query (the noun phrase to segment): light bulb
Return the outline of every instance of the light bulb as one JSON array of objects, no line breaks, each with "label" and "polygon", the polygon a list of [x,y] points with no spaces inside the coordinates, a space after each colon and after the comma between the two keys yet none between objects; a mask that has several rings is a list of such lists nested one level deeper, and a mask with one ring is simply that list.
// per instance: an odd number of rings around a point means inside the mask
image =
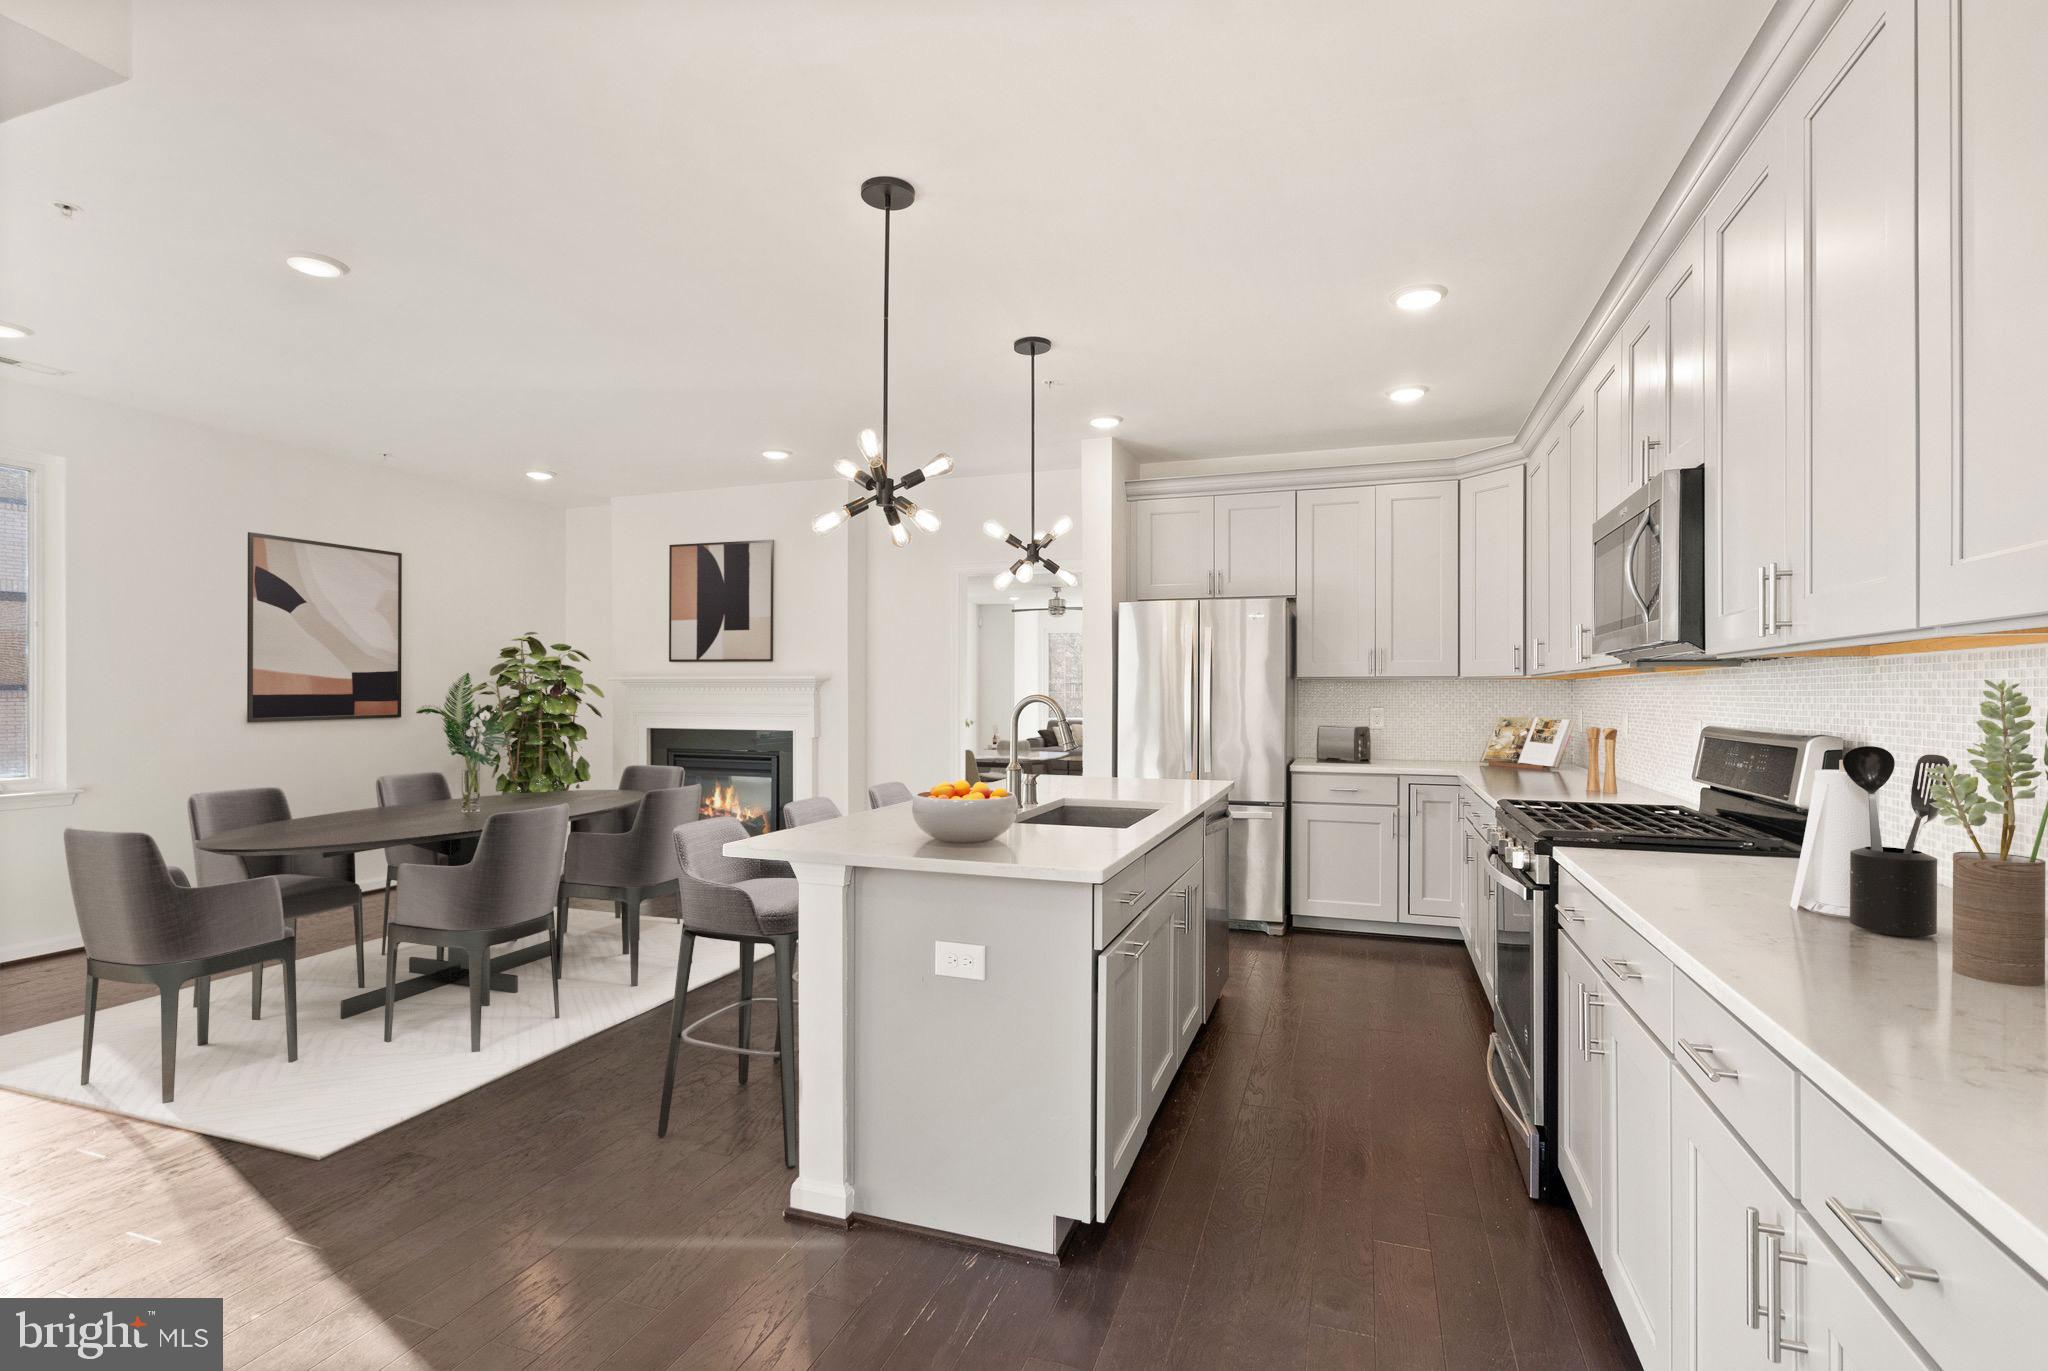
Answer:
[{"label": "light bulb", "polygon": [[1074,572],[1064,567],[1057,572],[1058,578],[1070,587],[1078,587],[1078,578]]},{"label": "light bulb", "polygon": [[949,455],[941,453],[922,468],[923,473],[928,479],[942,476],[954,470],[954,461]]},{"label": "light bulb", "polygon": [[998,590],[1004,590],[1014,583],[1015,578],[1010,571],[1006,570],[997,574],[993,579],[993,587]]},{"label": "light bulb", "polygon": [[908,526],[899,520],[889,525],[890,536],[895,545],[901,547],[907,545],[910,535]]},{"label": "light bulb", "polygon": [[859,441],[865,456],[871,460],[880,456],[882,450],[879,438],[873,429],[863,429],[860,434]]},{"label": "light bulb", "polygon": [[1051,537],[1055,538],[1063,536],[1072,530],[1074,523],[1073,519],[1067,516],[1061,516],[1051,528]]},{"label": "light bulb", "polygon": [[1017,569],[1016,578],[1019,582],[1028,583],[1033,579],[1034,567],[1032,563],[1026,562]]},{"label": "light bulb", "polygon": [[820,516],[812,522],[812,530],[818,533],[828,533],[846,521],[846,515],[843,509],[834,509]]},{"label": "light bulb", "polygon": [[982,526],[983,532],[991,538],[1000,542],[1007,541],[1008,531],[1000,522],[994,519],[987,519]]},{"label": "light bulb", "polygon": [[1043,529],[1034,532],[1031,542],[1041,547],[1051,540]]},{"label": "light bulb", "polygon": [[848,481],[857,481],[862,472],[861,468],[849,459],[842,458],[835,461],[833,465],[835,472]]},{"label": "light bulb", "polygon": [[920,507],[912,516],[913,520],[919,528],[927,532],[934,533],[941,528],[941,519],[936,513],[927,508]]}]

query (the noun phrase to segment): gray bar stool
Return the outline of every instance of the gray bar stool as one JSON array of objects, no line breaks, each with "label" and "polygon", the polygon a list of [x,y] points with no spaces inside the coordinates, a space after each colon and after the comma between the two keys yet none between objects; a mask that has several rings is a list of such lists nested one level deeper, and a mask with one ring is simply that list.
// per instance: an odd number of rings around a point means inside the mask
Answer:
[{"label": "gray bar stool", "polygon": [[872,784],[868,789],[868,797],[871,808],[879,809],[909,802],[913,797],[913,793],[906,784],[894,781]]},{"label": "gray bar stool", "polygon": [[[725,845],[749,836],[739,820],[721,817],[683,825],[674,833],[683,932],[657,1133],[666,1136],[681,1042],[737,1054],[739,1081],[746,1083],[750,1057],[769,1056],[779,1060],[786,1167],[796,1166],[796,1106],[794,978],[797,937],[797,882],[785,864],[730,856],[722,852]],[[685,1023],[685,1007],[694,941],[698,936],[733,941],[740,945],[740,996],[737,1002]],[[754,944],[765,941],[773,948],[778,1021],[775,1050],[750,1048]],[[739,1011],[738,1043],[717,1043],[691,1035],[698,1026],[734,1008]]]},{"label": "gray bar stool", "polygon": [[841,817],[841,812],[834,801],[828,797],[819,796],[792,801],[786,804],[783,811],[785,828],[793,828]]}]

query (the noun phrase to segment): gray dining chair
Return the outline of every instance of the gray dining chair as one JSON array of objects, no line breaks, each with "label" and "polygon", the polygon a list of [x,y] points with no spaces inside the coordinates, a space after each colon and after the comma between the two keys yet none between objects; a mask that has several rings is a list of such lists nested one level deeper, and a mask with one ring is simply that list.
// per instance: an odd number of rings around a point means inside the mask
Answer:
[{"label": "gray dining chair", "polygon": [[871,808],[878,809],[906,803],[914,797],[908,786],[900,782],[891,781],[871,785],[868,789],[868,797]]},{"label": "gray dining chair", "polygon": [[791,801],[784,806],[784,828],[794,828],[839,817],[841,813],[835,802],[828,797],[820,796]]},{"label": "gray dining chair", "polygon": [[481,1051],[482,1010],[489,1001],[492,947],[537,933],[550,933],[554,1016],[559,1017],[560,943],[554,928],[554,896],[560,882],[570,823],[566,803],[494,814],[486,820],[473,858],[460,865],[409,865],[403,869],[385,925],[385,1042],[392,1041],[395,1015],[398,947],[403,943],[429,944],[466,957],[470,1000],[471,1052]]},{"label": "gray dining chair", "polygon": [[[623,768],[617,788],[623,791],[645,792],[682,787],[685,782],[685,767],[636,763]],[[572,832],[624,832],[630,827],[634,811],[630,808],[601,814],[585,816],[572,821]]]},{"label": "gray dining chair", "polygon": [[160,1000],[162,1100],[174,1102],[178,993],[184,982],[194,982],[198,1045],[209,1042],[210,976],[247,967],[258,981],[267,962],[278,961],[283,967],[288,1062],[297,1060],[295,939],[286,921],[279,881],[269,877],[193,888],[182,871],[167,866],[154,839],[145,834],[66,829],[64,839],[71,887],[87,961],[80,1082],[90,1084],[98,985],[102,979],[156,985]]},{"label": "gray dining chair", "polygon": [[[749,836],[737,819],[717,818],[686,825],[674,833],[683,932],[657,1132],[664,1137],[669,1123],[679,1049],[682,1042],[738,1055],[738,1078],[744,1085],[752,1056],[771,1056],[779,1062],[786,1167],[796,1166],[796,1102],[794,992],[798,920],[798,883],[783,863],[728,856],[724,845]],[[739,999],[686,1024],[685,1008],[694,942],[700,936],[739,943]],[[754,947],[763,941],[773,948],[777,1014],[776,1047],[770,1051],[750,1047]],[[719,1043],[692,1036],[693,1029],[736,1007],[739,1017],[737,1043]]]},{"label": "gray dining chair", "polygon": [[[379,808],[447,801],[453,798],[447,776],[438,772],[420,772],[380,776],[375,783]],[[398,868],[404,865],[422,865],[443,864],[456,859],[460,843],[400,844],[381,849],[386,865],[385,898],[387,910]]]},{"label": "gray dining chair", "polygon": [[622,917],[622,950],[628,954],[630,984],[638,984],[641,910],[645,901],[677,892],[677,866],[671,835],[679,825],[690,825],[700,819],[701,788],[695,785],[649,791],[635,812],[631,828],[622,833],[571,833],[557,901],[558,938],[567,938],[570,899],[589,898],[610,901]]},{"label": "gray dining chair", "polygon": [[[358,986],[366,985],[362,891],[356,883],[353,855],[238,856],[195,849],[195,870],[201,886],[227,884],[264,876],[275,877],[281,887],[285,917],[294,923],[307,916],[346,907],[352,909]],[[234,829],[291,819],[291,810],[283,792],[275,787],[198,793],[188,799],[188,817],[194,842]],[[252,979],[252,1018],[261,1018],[261,976]]]}]

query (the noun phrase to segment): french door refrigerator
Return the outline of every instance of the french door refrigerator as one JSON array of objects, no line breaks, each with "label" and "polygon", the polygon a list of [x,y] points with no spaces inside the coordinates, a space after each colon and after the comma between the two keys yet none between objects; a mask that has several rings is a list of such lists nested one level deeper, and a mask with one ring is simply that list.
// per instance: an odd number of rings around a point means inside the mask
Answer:
[{"label": "french door refrigerator", "polygon": [[1278,933],[1285,931],[1286,803],[1290,744],[1289,681],[1291,675],[1292,605],[1286,598],[1133,601],[1120,606],[1117,666],[1117,775],[1140,778],[1229,779],[1229,917],[1232,924]]}]

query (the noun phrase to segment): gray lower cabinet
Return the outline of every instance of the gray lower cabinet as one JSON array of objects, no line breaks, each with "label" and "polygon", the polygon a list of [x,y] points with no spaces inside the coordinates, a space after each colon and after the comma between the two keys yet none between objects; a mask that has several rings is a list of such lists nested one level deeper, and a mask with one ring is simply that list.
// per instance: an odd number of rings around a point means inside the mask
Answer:
[{"label": "gray lower cabinet", "polygon": [[1175,987],[1172,918],[1179,913],[1179,903],[1170,890],[1155,900],[1129,936],[1135,942],[1140,981],[1141,1025],[1140,1031],[1144,1089],[1144,1113],[1148,1120],[1157,1108],[1173,1078],[1179,1057],[1175,1007]]},{"label": "gray lower cabinet", "polygon": [[1172,950],[1173,982],[1177,1055],[1184,1057],[1207,1013],[1204,959],[1205,946],[1204,889],[1199,866],[1188,874],[1166,898],[1178,901],[1170,910],[1168,923]]},{"label": "gray lower cabinet", "polygon": [[1464,907],[1466,886],[1460,785],[1454,784],[1412,784],[1407,787],[1407,904],[1401,916],[1404,921],[1459,927]]},{"label": "gray lower cabinet", "polygon": [[1395,922],[1400,915],[1399,856],[1400,805],[1396,804],[1351,804],[1295,803],[1290,813],[1293,900],[1292,917],[1377,922]]},{"label": "gray lower cabinet", "polygon": [[1097,996],[1096,1149],[1097,1155],[1095,1207],[1097,1219],[1107,1215],[1135,1161],[1145,1136],[1145,1067],[1142,1045],[1144,1014],[1140,960],[1143,950],[1134,938],[1119,938],[1097,956]]}]

